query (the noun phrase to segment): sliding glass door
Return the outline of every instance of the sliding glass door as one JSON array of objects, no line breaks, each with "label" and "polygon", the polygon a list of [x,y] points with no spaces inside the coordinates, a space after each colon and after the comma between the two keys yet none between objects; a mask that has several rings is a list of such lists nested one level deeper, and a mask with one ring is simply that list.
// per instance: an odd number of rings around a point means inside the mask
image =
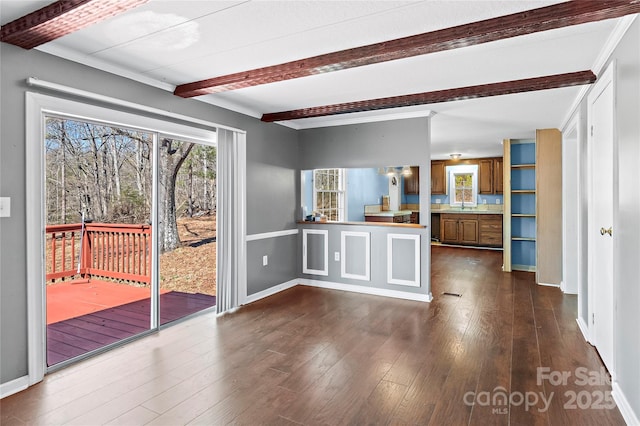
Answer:
[{"label": "sliding glass door", "polygon": [[63,364],[156,329],[163,325],[215,306],[216,299],[217,195],[217,154],[214,131],[206,133],[207,138],[191,138],[98,121],[93,121],[57,114],[44,115],[44,181],[46,229],[44,241],[46,318],[46,362],[49,367]]}]

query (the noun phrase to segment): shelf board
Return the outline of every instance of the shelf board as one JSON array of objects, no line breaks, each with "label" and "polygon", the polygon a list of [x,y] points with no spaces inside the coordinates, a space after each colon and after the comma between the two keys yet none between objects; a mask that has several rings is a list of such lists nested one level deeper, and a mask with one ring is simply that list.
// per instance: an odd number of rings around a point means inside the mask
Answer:
[{"label": "shelf board", "polygon": [[512,193],[531,194],[535,194],[537,190],[533,189],[512,189],[511,191]]},{"label": "shelf board", "polygon": [[511,165],[511,168],[530,169],[535,169],[535,164],[514,164],[516,165]]},{"label": "shelf board", "polygon": [[514,217],[528,217],[535,218],[536,216],[536,214],[526,214],[512,213],[511,216]]},{"label": "shelf board", "polygon": [[535,242],[536,240],[536,238],[526,237],[512,237],[511,240],[514,241],[526,241]]}]

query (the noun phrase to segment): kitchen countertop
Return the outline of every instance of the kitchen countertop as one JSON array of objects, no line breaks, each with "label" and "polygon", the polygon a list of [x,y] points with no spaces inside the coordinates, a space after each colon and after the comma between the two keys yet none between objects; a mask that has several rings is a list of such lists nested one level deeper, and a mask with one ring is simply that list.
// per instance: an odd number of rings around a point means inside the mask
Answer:
[{"label": "kitchen countertop", "polygon": [[411,215],[413,211],[409,210],[398,210],[396,211],[382,211],[374,213],[370,213],[370,212],[365,213],[365,216],[386,217],[393,217],[398,216]]},{"label": "kitchen countertop", "polygon": [[432,209],[431,213],[458,214],[468,214],[489,215],[503,215],[503,211],[493,210],[485,210],[463,209],[450,208],[448,209]]}]

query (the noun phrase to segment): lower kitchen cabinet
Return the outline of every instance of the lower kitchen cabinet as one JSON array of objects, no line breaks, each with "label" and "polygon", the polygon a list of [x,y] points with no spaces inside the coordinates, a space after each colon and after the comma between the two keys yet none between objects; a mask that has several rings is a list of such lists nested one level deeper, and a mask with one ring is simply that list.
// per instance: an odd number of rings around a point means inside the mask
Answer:
[{"label": "lower kitchen cabinet", "polygon": [[460,244],[478,244],[478,222],[477,215],[469,214],[441,214],[441,242],[445,243]]},{"label": "lower kitchen cabinet", "polygon": [[502,247],[502,215],[483,214],[479,215],[469,214],[440,214],[440,239],[442,243],[466,245],[497,247]]},{"label": "lower kitchen cabinet", "polygon": [[503,243],[503,237],[502,233],[503,229],[503,215],[479,215],[479,245],[483,246],[502,247]]}]

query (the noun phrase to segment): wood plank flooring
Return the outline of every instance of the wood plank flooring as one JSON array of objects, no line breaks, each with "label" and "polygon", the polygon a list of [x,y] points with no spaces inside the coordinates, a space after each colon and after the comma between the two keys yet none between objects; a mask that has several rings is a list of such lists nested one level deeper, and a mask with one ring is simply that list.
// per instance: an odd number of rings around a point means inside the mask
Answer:
[{"label": "wood plank flooring", "polygon": [[[424,303],[298,286],[218,318],[208,313],[143,339],[49,375],[43,383],[0,401],[1,424],[74,424],[177,425],[186,424],[359,425],[363,424],[422,425],[587,425],[624,425],[618,409],[598,409],[585,406],[612,389],[608,384],[577,385],[576,371],[599,372],[602,365],[594,349],[584,341],[576,325],[576,296],[564,296],[558,289],[534,285],[532,273],[501,273],[501,252],[434,246],[432,264],[434,302]],[[565,383],[538,379],[538,367],[548,367],[550,372],[572,374]],[[446,292],[461,293],[461,297],[442,295]],[[582,391],[582,400],[571,399]]]}]

